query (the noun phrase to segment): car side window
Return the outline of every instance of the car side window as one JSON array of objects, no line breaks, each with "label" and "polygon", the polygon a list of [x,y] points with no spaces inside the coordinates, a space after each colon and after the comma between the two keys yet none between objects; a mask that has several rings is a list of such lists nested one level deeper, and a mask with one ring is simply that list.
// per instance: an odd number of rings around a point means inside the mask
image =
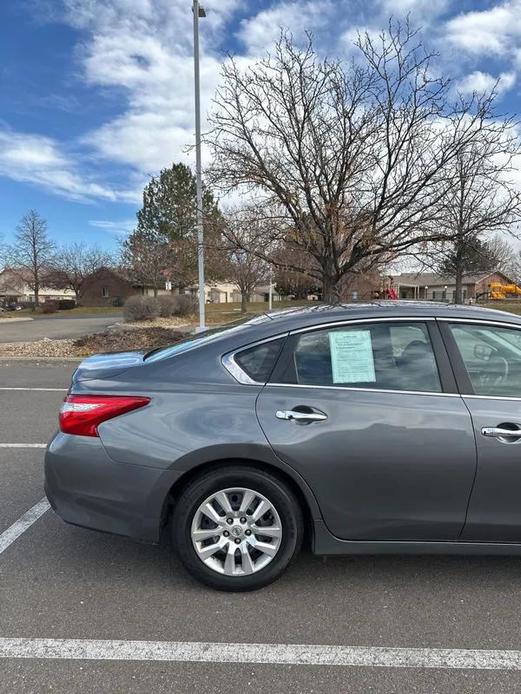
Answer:
[{"label": "car side window", "polygon": [[440,378],[427,327],[424,323],[382,323],[349,325],[303,333],[298,336],[294,350],[292,369],[294,382],[304,385],[372,388],[380,389],[442,392]]},{"label": "car side window", "polygon": [[270,376],[282,347],[284,343],[284,339],[276,339],[240,351],[236,353],[234,358],[239,367],[253,380],[259,383],[266,383]]},{"label": "car side window", "polygon": [[449,325],[475,394],[492,396],[521,397],[521,329],[505,328],[494,326],[461,323]]}]

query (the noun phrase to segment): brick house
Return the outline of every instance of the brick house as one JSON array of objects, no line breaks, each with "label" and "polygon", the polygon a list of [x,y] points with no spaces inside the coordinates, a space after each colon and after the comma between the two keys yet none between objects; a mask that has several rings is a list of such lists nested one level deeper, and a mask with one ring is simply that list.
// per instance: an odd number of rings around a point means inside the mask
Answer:
[{"label": "brick house", "polygon": [[347,273],[340,283],[339,290],[340,297],[342,301],[350,302],[365,301],[371,300],[375,295],[375,293],[383,290],[385,284],[385,278],[378,272],[373,270],[357,273]]},{"label": "brick house", "polygon": [[121,306],[128,297],[138,292],[127,278],[121,273],[108,267],[103,267],[86,277],[82,284],[80,294],[80,304],[83,306]]}]

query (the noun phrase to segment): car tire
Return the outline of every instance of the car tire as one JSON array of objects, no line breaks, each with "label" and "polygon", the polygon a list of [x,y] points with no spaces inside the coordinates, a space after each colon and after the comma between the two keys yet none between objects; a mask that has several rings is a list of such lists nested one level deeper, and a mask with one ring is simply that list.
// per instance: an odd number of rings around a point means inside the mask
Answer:
[{"label": "car tire", "polygon": [[[262,470],[247,466],[226,466],[209,471],[190,481],[175,501],[171,522],[171,530],[174,546],[183,564],[192,576],[201,582],[217,590],[239,592],[259,589],[275,581],[295,558],[301,547],[304,528],[302,510],[298,501],[291,489],[276,477]],[[199,543],[195,540],[200,522],[208,520],[201,509],[210,497],[212,506],[221,514],[224,510],[212,495],[220,495],[224,489],[230,505],[229,515],[217,523],[210,521],[210,526],[221,534]],[[205,547],[205,543],[214,544],[218,539],[225,547],[212,557],[213,568],[203,561],[196,547],[201,551]],[[244,522],[250,524],[249,537],[242,536],[241,543],[237,549],[231,544],[230,531],[248,533]],[[250,499],[250,491],[256,495],[248,509],[248,516],[243,517],[238,506],[246,502],[246,491]],[[228,552],[233,553],[233,568],[226,574],[223,569],[216,570],[221,564],[225,565]],[[268,532],[266,525],[275,533],[280,530],[280,538],[264,537],[261,531]],[[272,556],[265,555],[257,547],[254,542],[263,547],[276,543],[276,549],[266,548]],[[268,510],[261,518],[254,522],[256,512],[260,513],[261,499]],[[243,572],[243,562],[250,573],[230,574],[237,571]],[[230,539],[222,537],[228,532]],[[242,516],[232,519],[228,516]],[[247,550],[249,559],[244,554]]]}]

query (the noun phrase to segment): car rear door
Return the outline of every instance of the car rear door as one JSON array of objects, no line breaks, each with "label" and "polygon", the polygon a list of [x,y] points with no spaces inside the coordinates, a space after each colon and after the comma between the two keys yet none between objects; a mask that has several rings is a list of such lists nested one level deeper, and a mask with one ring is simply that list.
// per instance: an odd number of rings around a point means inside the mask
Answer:
[{"label": "car rear door", "polygon": [[455,540],[462,529],[476,465],[475,444],[469,412],[458,394],[441,336],[434,320],[409,319],[354,321],[298,331],[289,337],[269,383],[265,386],[257,400],[257,416],[266,436],[277,455],[295,468],[310,485],[318,500],[325,522],[332,533],[343,539],[420,540]]},{"label": "car rear door", "polygon": [[521,542],[521,327],[486,321],[460,321],[439,321],[448,348],[464,401],[472,416],[478,456],[477,473],[469,505],[466,523],[461,538],[468,541],[497,542]]}]

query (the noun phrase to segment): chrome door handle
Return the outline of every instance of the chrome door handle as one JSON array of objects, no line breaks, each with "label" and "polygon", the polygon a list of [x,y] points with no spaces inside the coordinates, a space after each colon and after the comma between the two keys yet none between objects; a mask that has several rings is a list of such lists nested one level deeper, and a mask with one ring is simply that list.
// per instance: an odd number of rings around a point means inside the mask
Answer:
[{"label": "chrome door handle", "polygon": [[327,419],[327,415],[323,413],[315,412],[304,412],[293,410],[278,410],[276,413],[276,417],[280,419],[287,420],[294,420],[298,422],[305,422],[322,421]]},{"label": "chrome door handle", "polygon": [[498,427],[483,427],[481,430],[482,435],[488,437],[505,438],[503,437],[517,438],[521,438],[521,429],[515,430],[506,429]]}]

